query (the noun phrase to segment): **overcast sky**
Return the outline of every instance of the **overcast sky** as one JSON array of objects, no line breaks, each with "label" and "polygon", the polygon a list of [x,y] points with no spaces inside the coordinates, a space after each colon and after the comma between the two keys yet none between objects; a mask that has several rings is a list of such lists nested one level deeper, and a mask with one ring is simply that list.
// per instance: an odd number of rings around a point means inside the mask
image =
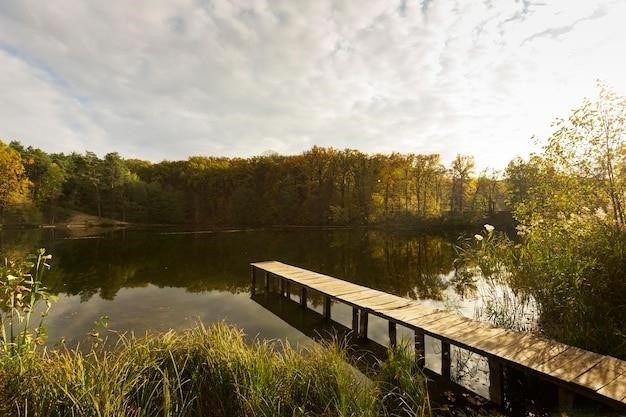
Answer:
[{"label": "overcast sky", "polygon": [[107,0],[73,1],[1,0],[0,9],[0,139],[14,139],[51,151],[118,151],[124,156],[153,160],[182,159],[192,155],[254,156],[270,150],[288,154],[301,152],[315,145],[355,148],[366,152],[407,152],[440,153],[447,162],[457,153],[473,153],[481,166],[502,167],[514,155],[527,155],[533,148],[531,135],[547,136],[551,121],[595,93],[595,79],[603,79],[621,94],[626,93],[626,0],[608,1],[587,0],[539,1],[364,0],[256,1],[232,0],[121,1]]}]

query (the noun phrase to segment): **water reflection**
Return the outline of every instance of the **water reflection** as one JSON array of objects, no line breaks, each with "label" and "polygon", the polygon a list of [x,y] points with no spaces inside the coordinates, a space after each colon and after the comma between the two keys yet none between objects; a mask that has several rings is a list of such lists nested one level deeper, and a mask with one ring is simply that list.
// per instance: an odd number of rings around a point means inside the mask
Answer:
[{"label": "water reflection", "polygon": [[46,279],[46,285],[54,292],[62,295],[60,302],[53,308],[49,321],[51,337],[73,340],[85,334],[100,315],[109,315],[112,329],[140,331],[187,327],[199,318],[207,322],[225,320],[242,327],[249,334],[305,341],[306,337],[300,336],[276,318],[264,316],[257,305],[247,298],[249,287],[249,262],[272,259],[283,261],[405,297],[428,300],[435,305],[446,303],[456,294],[449,284],[452,271],[454,237],[363,230],[349,231],[308,230],[304,231],[256,231],[229,233],[169,233],[133,230],[109,231],[94,236],[82,231],[77,237],[59,229],[21,232],[0,231],[0,253],[12,254],[26,253],[36,247],[44,246],[54,255],[53,266]]}]

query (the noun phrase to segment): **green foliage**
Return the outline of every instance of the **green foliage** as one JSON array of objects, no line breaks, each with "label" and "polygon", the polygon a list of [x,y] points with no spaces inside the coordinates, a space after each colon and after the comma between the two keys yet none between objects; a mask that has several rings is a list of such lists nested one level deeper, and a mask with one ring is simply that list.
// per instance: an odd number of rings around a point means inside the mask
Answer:
[{"label": "green foliage", "polygon": [[450,205],[453,213],[463,213],[466,209],[466,204],[467,184],[473,172],[475,165],[474,157],[461,155],[459,153],[453,161],[451,169],[452,185],[451,201]]},{"label": "green foliage", "polygon": [[626,97],[619,97],[606,86],[598,81],[598,98],[594,100],[586,99],[580,107],[572,112],[568,119],[559,119],[554,123],[555,131],[547,141],[544,150],[545,158],[560,172],[571,175],[580,180],[578,186],[592,188],[595,199],[581,201],[585,207],[601,207],[609,212],[618,226],[624,226],[625,219],[623,211],[626,188],[626,145]]},{"label": "green foliage", "polygon": [[596,214],[569,215],[549,224],[538,223],[523,229],[522,245],[519,252],[514,284],[526,286],[540,307],[540,323],[545,333],[559,340],[586,348],[626,358],[626,283],[623,278],[623,272],[626,265],[626,231],[616,228],[601,210]]},{"label": "green foliage", "polygon": [[486,315],[494,322],[512,327],[523,327],[525,307],[536,308],[539,329],[549,337],[588,349],[626,358],[626,282],[623,277],[626,266],[626,232],[623,213],[625,153],[624,136],[626,129],[626,99],[615,95],[600,84],[598,100],[587,100],[566,119],[559,119],[554,123],[555,131],[547,141],[542,155],[535,155],[528,161],[514,160],[507,169],[510,200],[515,206],[515,215],[520,223],[517,240],[513,241],[502,234],[487,231],[464,245],[457,263],[459,277],[482,275],[489,280],[495,280],[512,290],[512,294],[487,304]]},{"label": "green foliage", "polygon": [[40,206],[55,203],[62,194],[62,187],[65,180],[65,172],[50,156],[41,150],[30,147],[25,148],[18,142],[11,142],[10,147],[20,153],[26,174],[32,184],[31,191],[31,199]]},{"label": "green foliage", "polygon": [[519,226],[519,237],[515,242],[499,232],[485,232],[463,246],[457,263],[460,275],[481,276],[510,288],[513,293],[503,292],[503,286],[491,292],[501,291],[499,298],[487,298],[484,316],[495,324],[520,330],[527,328],[532,317],[528,317],[528,311],[536,309],[538,329],[550,338],[591,350],[626,358],[626,282],[623,278],[623,272],[626,267],[626,231],[616,228],[604,212],[600,210],[595,213],[565,216],[547,222],[539,221],[527,226]]},{"label": "green foliage", "polygon": [[555,132],[544,142],[544,150],[541,155],[534,155],[527,161],[517,159],[511,162],[507,169],[510,202],[514,208],[518,220],[522,223],[529,223],[535,220],[553,220],[564,214],[583,214],[583,210],[600,208],[609,214],[618,227],[624,226],[623,206],[626,193],[626,149],[624,141],[626,137],[626,97],[619,97],[604,85],[598,84],[599,95],[595,100],[586,100],[566,118],[558,118],[553,125]]},{"label": "green foliage", "polygon": [[626,230],[624,226],[623,201],[626,191],[625,184],[626,148],[624,142],[626,130],[626,98],[617,96],[600,83],[598,99],[587,100],[566,119],[559,119],[554,123],[555,131],[547,140],[542,155],[534,155],[527,161],[518,159],[511,162],[506,171],[510,204],[514,205],[516,218],[520,222],[517,238],[513,241],[503,234],[487,231],[462,245],[457,262],[457,280],[470,281],[479,275],[488,280],[494,287],[486,301],[483,315],[496,324],[519,329],[528,327],[528,311],[534,311],[539,330],[551,338],[592,350],[626,358],[626,284],[623,273],[626,267]]},{"label": "green foliage", "polygon": [[[43,248],[23,259],[14,260],[5,258],[3,263],[0,267],[0,357],[9,358],[18,357],[33,350],[45,341],[45,330],[43,323],[50,307],[56,296],[51,295],[43,285],[42,282],[44,271],[50,267],[49,262],[51,255],[46,254]],[[35,326],[31,319],[34,314],[40,314],[39,323]],[[45,307],[40,306],[45,303]]]},{"label": "green foliage", "polygon": [[[436,154],[422,155],[409,154],[369,155],[350,149],[340,150],[316,146],[300,155],[289,156],[271,155],[245,159],[194,156],[185,161],[165,161],[156,164],[134,159],[126,160],[116,153],[110,153],[101,158],[89,151],[84,154],[48,154],[41,150],[12,142],[7,149],[21,156],[25,176],[32,182],[31,192],[24,194],[50,223],[58,219],[58,213],[69,210],[80,211],[117,220],[141,223],[179,223],[225,225],[265,225],[272,224],[313,225],[408,224],[446,218],[452,211],[455,217],[471,219],[493,213],[496,209],[499,191],[491,186],[486,176],[477,183],[471,177],[473,162],[472,157],[460,157],[450,171],[445,168]],[[35,216],[23,216],[35,223]],[[19,206],[23,211],[27,207],[25,202]]]},{"label": "green foliage", "polygon": [[140,338],[122,335],[111,350],[98,349],[83,353],[79,350],[51,350],[37,355],[19,375],[11,367],[0,367],[0,415],[65,416],[369,416],[415,416],[430,415],[424,379],[406,350],[391,352],[390,359],[382,363],[380,372],[370,380],[349,365],[343,349],[335,345],[294,349],[287,345],[277,345],[266,342],[246,343],[240,331],[222,324],[217,324],[207,328],[200,326],[179,334],[172,332]]},{"label": "green foliage", "polygon": [[389,350],[387,359],[380,363],[380,368],[376,378],[382,392],[383,409],[394,410],[393,415],[402,416],[422,416],[431,415],[428,393],[424,378],[416,377],[422,374],[413,354],[413,345],[405,342]]}]

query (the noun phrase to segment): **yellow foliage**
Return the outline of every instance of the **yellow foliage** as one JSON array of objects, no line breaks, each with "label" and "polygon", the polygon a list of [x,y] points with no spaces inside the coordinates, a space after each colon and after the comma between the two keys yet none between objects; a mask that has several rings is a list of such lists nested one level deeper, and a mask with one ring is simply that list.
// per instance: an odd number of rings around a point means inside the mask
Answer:
[{"label": "yellow foliage", "polygon": [[29,188],[31,184],[26,175],[20,154],[16,151],[0,141],[0,214],[9,205],[24,202],[28,197]]}]

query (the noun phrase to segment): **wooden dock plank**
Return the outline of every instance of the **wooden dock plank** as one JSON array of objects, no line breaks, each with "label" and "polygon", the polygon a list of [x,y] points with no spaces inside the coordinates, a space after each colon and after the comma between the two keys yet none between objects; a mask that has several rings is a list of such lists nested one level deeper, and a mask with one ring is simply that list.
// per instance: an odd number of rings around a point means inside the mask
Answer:
[{"label": "wooden dock plank", "polygon": [[284,276],[297,282],[310,283],[336,283],[336,280],[330,277],[323,276],[316,274],[311,274],[307,275],[303,274],[285,274]]},{"label": "wooden dock plank", "polygon": [[377,312],[388,311],[399,308],[409,305],[409,300],[401,299],[388,299],[383,300],[379,298],[379,302],[375,302],[365,301],[369,304],[371,309]]},{"label": "wooden dock plank", "polygon": [[505,330],[504,332],[500,332],[492,337],[485,338],[481,340],[474,342],[472,345],[477,348],[493,355],[497,356],[498,351],[508,348],[520,342],[521,335],[509,330]]},{"label": "wooden dock plank", "polygon": [[[470,325],[469,324],[463,329],[455,330],[456,337],[462,340],[466,344],[471,345],[471,343],[477,341],[475,337],[471,336],[481,336],[478,340],[493,336],[498,333],[505,330],[498,327],[494,327],[480,321],[474,321],[474,324]],[[495,333],[491,332],[495,330]]]},{"label": "wooden dock plank", "polygon": [[[406,300],[408,301],[408,305],[402,309],[405,312],[412,311],[416,311],[418,310],[424,312],[429,312],[433,310],[431,309],[426,307],[422,304],[416,301],[412,300]],[[386,308],[381,308],[380,311],[381,313],[385,313]],[[393,309],[394,313],[398,313],[397,309]]]},{"label": "wooden dock plank", "polygon": [[[348,290],[353,291],[362,291],[361,287],[353,285],[344,285],[331,282],[309,282],[306,284],[314,288],[319,288],[322,290],[326,291],[329,295],[333,295],[335,292]],[[302,282],[305,283],[307,282]]]},{"label": "wooden dock plank", "polygon": [[320,292],[326,297],[333,298],[352,305],[354,311],[361,309],[362,314],[371,313],[390,320],[390,330],[392,322],[420,331],[444,338],[446,344],[457,344],[480,354],[487,355],[491,361],[495,359],[507,361],[556,379],[565,384],[571,384],[626,405],[626,362],[618,359],[601,355],[540,337],[533,334],[513,331],[494,327],[451,312],[427,307],[419,302],[383,292],[315,272],[274,261],[252,262],[253,267],[268,272],[295,284],[301,285],[303,289],[309,289]]},{"label": "wooden dock plank", "polygon": [[581,355],[577,356],[576,360],[568,362],[562,367],[551,373],[551,375],[565,381],[570,382],[596,365],[602,360],[603,356],[594,352],[584,351]]},{"label": "wooden dock plank", "polygon": [[607,397],[617,401],[624,402],[626,401],[626,375],[622,375],[617,378],[596,392],[599,394]]},{"label": "wooden dock plank", "polygon": [[405,307],[398,309],[394,309],[390,310],[382,309],[379,312],[380,314],[393,320],[405,322],[432,314],[435,311],[427,309],[420,305],[417,306],[412,303]]},{"label": "wooden dock plank", "polygon": [[480,343],[485,341],[494,337],[501,336],[509,331],[504,329],[498,328],[486,327],[482,328],[482,327],[473,331],[468,334],[464,334],[462,340],[464,344],[473,347],[477,349],[482,349]]},{"label": "wooden dock plank", "polygon": [[448,319],[437,320],[429,323],[422,327],[426,330],[435,333],[440,333],[444,330],[449,329],[453,329],[460,325],[465,325],[472,322],[472,320],[456,314],[456,317],[452,317]]},{"label": "wooden dock plank", "polygon": [[407,320],[408,324],[422,328],[429,323],[435,321],[444,319],[449,320],[455,318],[456,314],[445,311],[438,311],[426,316],[422,316]]},{"label": "wooden dock plank", "polygon": [[302,282],[313,287],[327,288],[330,296],[334,290],[347,289],[363,290],[363,288],[357,285],[342,284],[330,281],[316,279],[309,281],[303,280]]},{"label": "wooden dock plank", "polygon": [[439,331],[441,335],[451,339],[459,340],[460,341],[464,341],[464,336],[469,333],[480,331],[488,326],[482,323],[467,319],[469,320],[460,324],[443,329]]},{"label": "wooden dock plank", "polygon": [[579,376],[572,381],[575,383],[587,387],[596,391],[607,385],[621,375],[626,375],[626,363],[615,358],[611,357],[605,356],[598,364]]},{"label": "wooden dock plank", "polygon": [[499,352],[505,359],[528,367],[534,369],[565,351],[569,346],[540,338],[533,335],[526,335],[526,337],[517,341],[517,345],[507,347],[507,351]]},{"label": "wooden dock plank", "polygon": [[[534,334],[509,331],[507,334],[507,340],[502,342],[499,346],[495,346],[487,351],[493,355],[501,357],[513,362],[519,363],[519,361],[514,360],[519,352],[525,349],[529,349],[537,340]],[[533,368],[541,364],[561,353],[562,351],[556,345],[554,351],[547,349],[544,351],[546,357],[541,360],[536,362],[531,365]]]},{"label": "wooden dock plank", "polygon": [[311,288],[320,292],[326,293],[327,294],[331,293],[333,298],[336,298],[344,295],[355,294],[359,293],[362,291],[360,289],[356,289],[347,287],[342,288],[338,288],[333,291],[327,291],[326,287],[320,286],[312,286]]},{"label": "wooden dock plank", "polygon": [[569,366],[569,362],[577,360],[580,357],[585,353],[585,351],[569,346],[559,354],[541,364],[533,368],[539,371],[551,375],[557,372],[561,368]]},{"label": "wooden dock plank", "polygon": [[390,300],[390,298],[383,294],[377,294],[373,296],[359,301],[359,305],[364,308],[373,309],[377,306],[384,305],[389,303],[395,300]]},{"label": "wooden dock plank", "polygon": [[360,303],[372,298],[382,296],[381,292],[374,290],[366,290],[359,294],[341,296],[340,298],[345,301],[351,303]]},{"label": "wooden dock plank", "polygon": [[311,287],[324,285],[324,284],[328,285],[332,285],[334,283],[330,280],[326,279],[321,279],[315,278],[317,279],[306,280],[308,279],[294,280],[293,279],[294,282],[299,284],[304,285]]}]

